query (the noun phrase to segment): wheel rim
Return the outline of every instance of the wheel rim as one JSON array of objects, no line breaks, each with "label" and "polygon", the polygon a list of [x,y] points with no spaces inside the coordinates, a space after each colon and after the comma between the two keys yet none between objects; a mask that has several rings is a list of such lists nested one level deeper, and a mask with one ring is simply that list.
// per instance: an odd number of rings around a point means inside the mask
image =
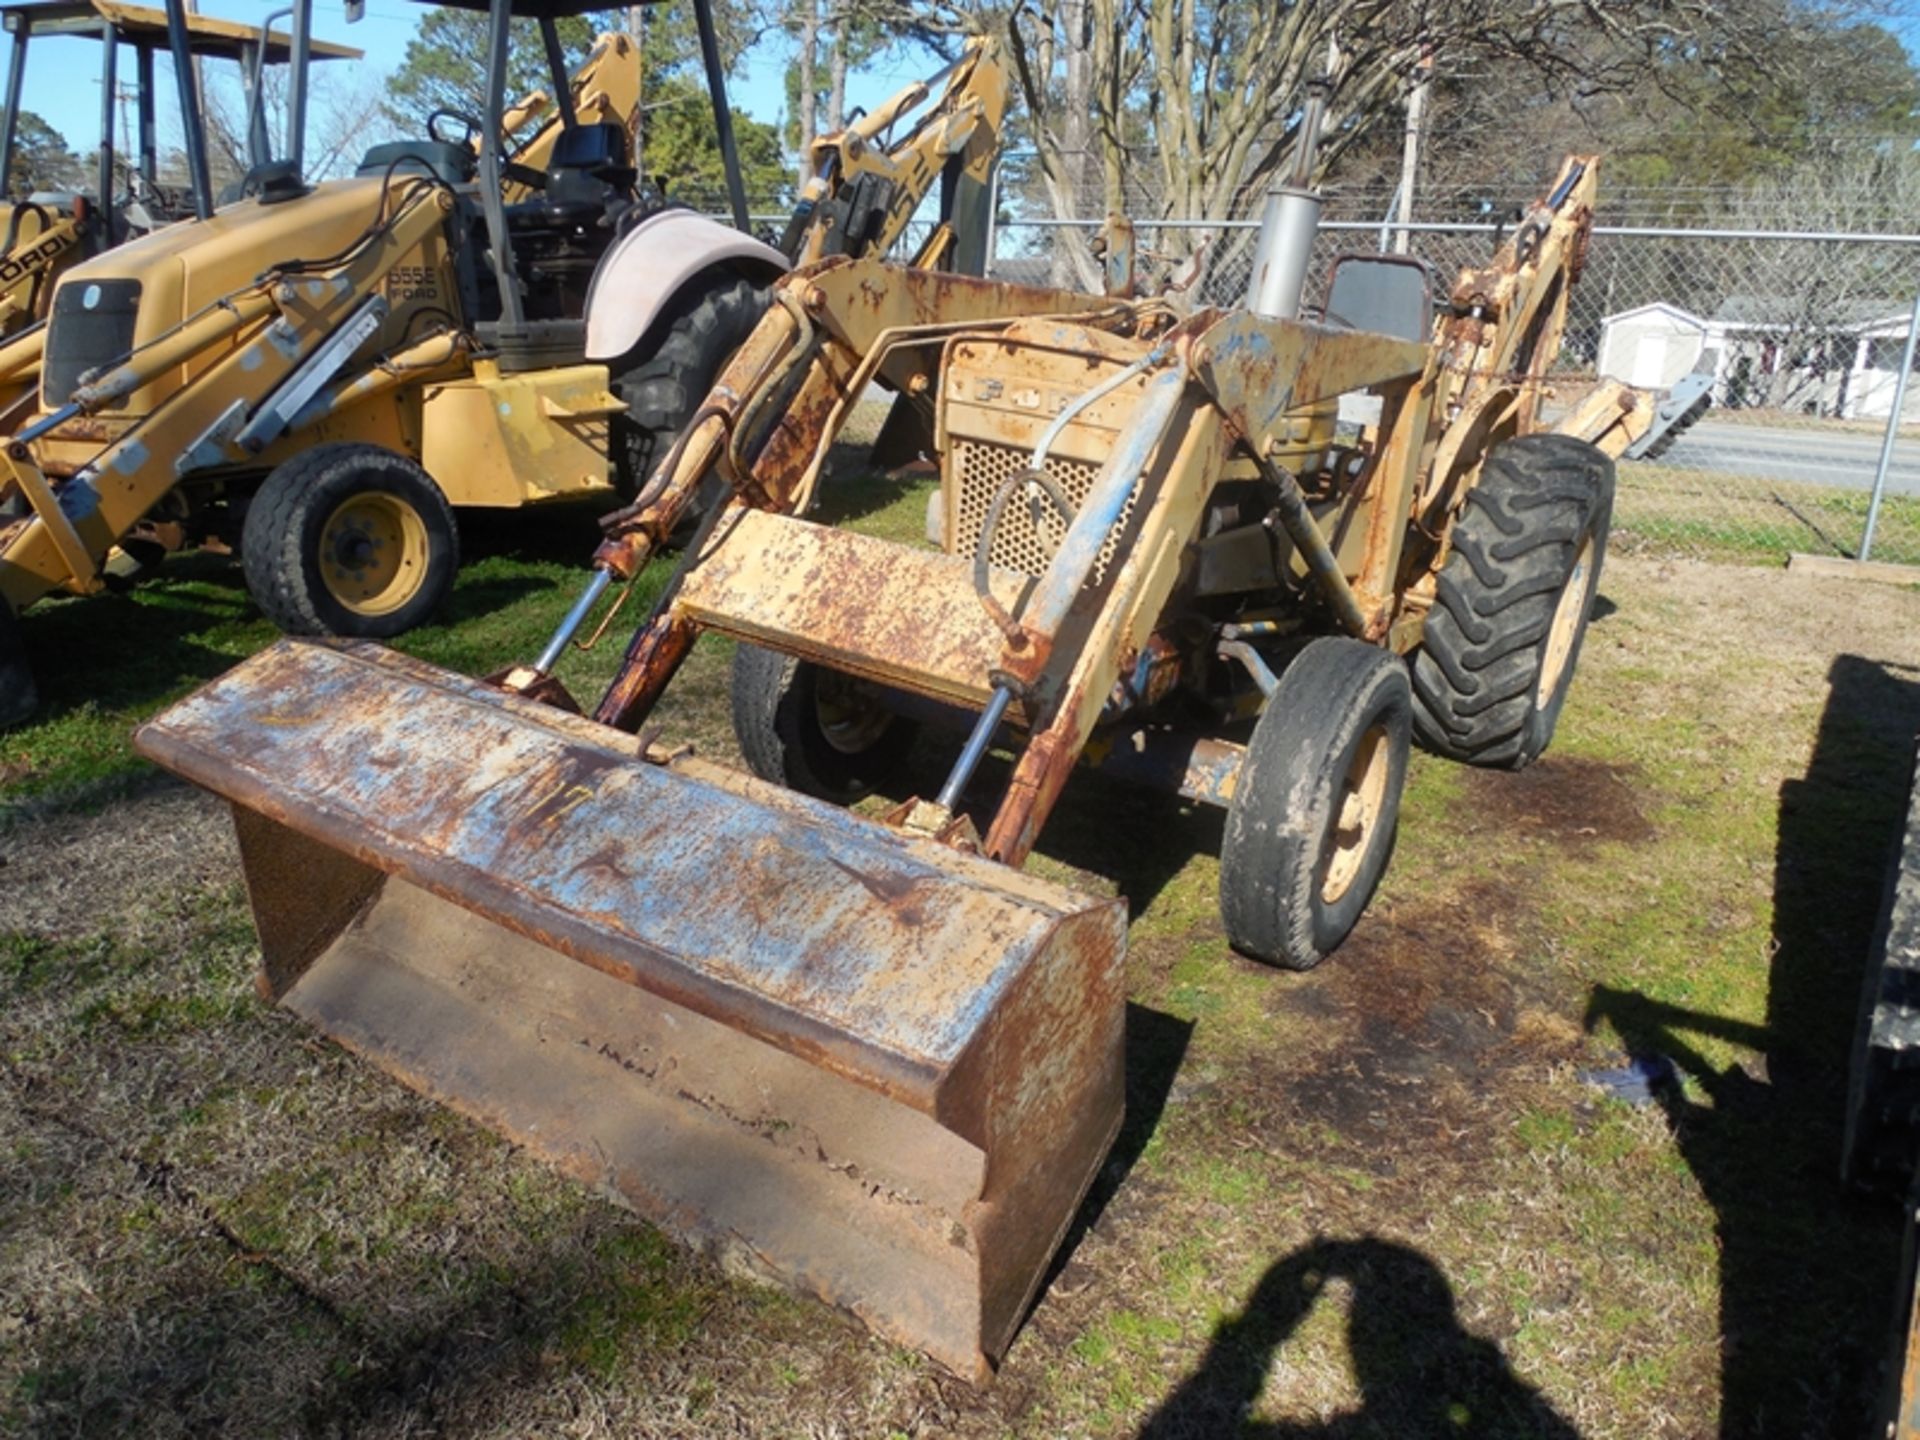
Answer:
[{"label": "wheel rim", "polygon": [[1535,701],[1536,710],[1549,704],[1563,678],[1585,615],[1592,576],[1592,537],[1589,533],[1581,542],[1571,571],[1559,597],[1543,649]]},{"label": "wheel rim", "polygon": [[1392,749],[1386,725],[1378,724],[1364,732],[1335,795],[1336,812],[1330,840],[1331,848],[1321,890],[1322,901],[1335,904],[1350,890],[1363,869],[1378,830],[1392,766]]},{"label": "wheel rim", "polygon": [[402,498],[382,492],[362,492],[343,501],[328,517],[321,531],[319,550],[321,580],[330,596],[352,613],[367,616],[390,614],[412,600],[425,585],[429,545],[426,527],[418,512]]},{"label": "wheel rim", "polygon": [[815,673],[814,696],[817,723],[824,739],[833,750],[843,755],[859,755],[872,748],[886,732],[895,716],[879,703],[868,686],[851,677],[823,670]]}]

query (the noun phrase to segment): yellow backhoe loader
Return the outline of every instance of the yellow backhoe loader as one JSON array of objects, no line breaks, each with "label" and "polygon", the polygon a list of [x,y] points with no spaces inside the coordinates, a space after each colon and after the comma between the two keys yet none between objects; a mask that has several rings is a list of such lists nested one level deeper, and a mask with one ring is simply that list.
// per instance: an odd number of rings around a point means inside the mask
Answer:
[{"label": "yellow backhoe loader", "polygon": [[[985,1376],[1010,1341],[1121,1121],[1125,906],[1028,877],[1021,868],[1076,765],[1091,764],[1226,810],[1220,903],[1232,944],[1278,966],[1317,964],[1360,919],[1390,852],[1411,740],[1471,763],[1518,768],[1545,749],[1566,700],[1606,547],[1617,453],[1658,438],[1653,398],[1609,382],[1546,432],[1538,408],[1592,220],[1595,161],[1573,158],[1494,258],[1435,299],[1425,267],[1398,256],[1343,256],[1315,319],[1300,318],[1319,201],[1306,186],[1322,98],[1314,95],[1293,180],[1271,194],[1246,305],[1183,311],[1137,289],[1119,242],[1106,296],[1034,289],[862,259],[828,258],[776,283],[773,306],[631,505],[610,517],[590,581],[540,657],[489,684],[359,643],[284,639],[141,729],[140,752],[231,800],[264,958],[262,989],[352,1049],[689,1237],[805,1289],[971,1378]],[[942,511],[937,548],[883,541],[804,519],[836,431],[873,378],[935,405]],[[575,634],[674,532],[714,476],[724,489],[589,714],[554,673]],[[751,776],[700,759],[647,724],[679,665],[702,633],[734,638],[733,717]],[[887,780],[913,723],[955,718],[952,770],[938,794],[868,817],[840,807]],[[980,762],[996,748],[1012,762],[994,797],[979,793]]]},{"label": "yellow backhoe loader", "polygon": [[[55,281],[70,267],[134,236],[196,211],[196,202],[160,184],[153,56],[171,44],[165,12],[112,0],[24,0],[0,6],[0,23],[11,40],[4,115],[0,117],[0,195],[7,197],[4,230],[0,235],[0,340],[44,320]],[[29,56],[42,56],[49,40],[60,54],[62,40],[83,40],[99,46],[102,101],[96,150],[97,176],[92,193],[42,188],[26,194],[19,183],[18,125]],[[186,51],[197,61],[226,60],[240,65],[250,117],[259,118],[258,94],[264,64],[289,62],[300,49],[309,59],[360,58],[360,51],[213,17],[185,14]],[[117,152],[114,122],[122,48],[134,52],[138,125],[133,163]],[[38,363],[14,364],[0,386],[0,427],[10,431],[20,417],[17,407],[38,385]],[[264,160],[264,133],[256,122],[247,137],[254,165]]]},{"label": "yellow backhoe loader", "polygon": [[[211,535],[240,550],[251,594],[288,632],[388,638],[425,619],[448,592],[458,559],[454,510],[630,495],[764,312],[767,285],[800,260],[886,253],[937,181],[947,214],[979,217],[1005,102],[1005,80],[994,44],[976,39],[938,85],[918,85],[813,150],[815,176],[785,252],[749,234],[708,0],[695,0],[738,228],[637,196],[626,130],[638,98],[638,59],[625,36],[605,36],[569,86],[554,17],[586,2],[535,5],[554,72],[557,113],[511,157],[501,142],[510,0],[493,0],[487,116],[434,115],[428,139],[375,146],[352,179],[306,187],[295,163],[267,168],[258,196],[75,269],[59,285],[47,329],[0,349],[0,373],[39,363],[41,413],[6,447],[0,485],[30,511],[0,533],[0,709],[18,719],[32,703],[15,616],[44,593],[98,589],[110,547],[153,557]],[[921,264],[979,262],[948,217],[922,249]],[[512,185],[533,187],[533,198],[507,204]]]}]

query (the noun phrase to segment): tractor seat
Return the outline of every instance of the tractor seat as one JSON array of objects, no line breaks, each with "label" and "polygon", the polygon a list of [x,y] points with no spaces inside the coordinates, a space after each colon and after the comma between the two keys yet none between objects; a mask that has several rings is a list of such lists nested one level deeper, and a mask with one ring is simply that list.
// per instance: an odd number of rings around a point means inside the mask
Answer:
[{"label": "tractor seat", "polygon": [[630,160],[626,130],[615,122],[577,125],[564,131],[555,144],[540,194],[536,198],[505,208],[510,230],[544,230],[596,225],[614,208],[628,199],[637,174]]},{"label": "tractor seat", "polygon": [[404,140],[375,145],[366,152],[355,172],[356,176],[385,175],[390,167],[395,175],[430,174],[443,183],[453,187],[470,183],[475,176],[476,158],[473,151],[465,145],[431,140]]}]

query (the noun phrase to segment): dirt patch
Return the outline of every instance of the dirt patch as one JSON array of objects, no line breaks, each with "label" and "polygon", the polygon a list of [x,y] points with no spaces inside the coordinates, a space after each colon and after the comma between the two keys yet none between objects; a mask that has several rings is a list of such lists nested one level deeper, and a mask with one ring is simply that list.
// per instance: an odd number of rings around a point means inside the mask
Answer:
[{"label": "dirt patch", "polygon": [[1653,838],[1656,829],[1641,807],[1642,787],[1635,767],[1575,755],[1552,754],[1519,772],[1474,769],[1467,772],[1467,789],[1479,833],[1545,840],[1566,848],[1585,848],[1601,842],[1637,843]]},{"label": "dirt patch", "polygon": [[1488,1116],[1505,1105],[1494,1098],[1515,1083],[1536,1081],[1544,1063],[1567,1054],[1580,1042],[1577,1028],[1542,1022],[1556,1010],[1521,972],[1532,918],[1523,894],[1515,888],[1475,879],[1443,899],[1374,910],[1326,965],[1282,990],[1277,1005],[1344,1031],[1340,1039],[1305,1063],[1278,1064],[1262,1083],[1288,1102],[1274,1111],[1273,1142],[1297,1147],[1302,1127],[1352,1156],[1352,1162],[1378,1175],[1425,1171],[1431,1158],[1468,1159],[1499,1132]]}]

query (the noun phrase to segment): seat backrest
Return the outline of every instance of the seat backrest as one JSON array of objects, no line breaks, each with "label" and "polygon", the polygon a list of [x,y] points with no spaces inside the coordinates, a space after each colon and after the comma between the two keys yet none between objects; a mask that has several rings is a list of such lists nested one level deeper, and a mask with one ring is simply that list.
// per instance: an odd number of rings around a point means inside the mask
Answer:
[{"label": "seat backrest", "polygon": [[623,127],[610,121],[572,126],[559,137],[549,161],[543,199],[548,206],[589,205],[600,207],[625,194],[636,176],[629,163],[628,138]]},{"label": "seat backrest", "polygon": [[476,169],[476,157],[469,147],[461,144],[429,140],[402,140],[375,145],[365,153],[355,172],[356,176],[383,175],[391,169],[395,174],[430,174],[449,186],[471,183]]},{"label": "seat backrest", "polygon": [[624,127],[611,121],[576,125],[565,130],[556,142],[549,161],[549,171],[578,170],[623,169],[629,165],[628,138]]}]

